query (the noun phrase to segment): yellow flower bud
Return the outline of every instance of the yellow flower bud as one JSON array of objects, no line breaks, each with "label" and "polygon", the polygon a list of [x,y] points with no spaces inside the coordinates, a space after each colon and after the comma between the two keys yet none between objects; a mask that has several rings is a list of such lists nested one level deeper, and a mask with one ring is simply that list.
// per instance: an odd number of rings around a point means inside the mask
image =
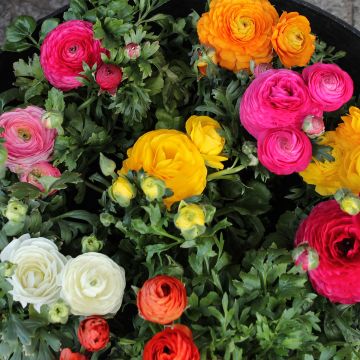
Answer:
[{"label": "yellow flower bud", "polygon": [[181,202],[179,206],[178,212],[175,217],[174,222],[175,222],[175,226],[179,229],[186,240],[191,240],[201,235],[205,232],[206,227],[205,226],[206,219],[205,218],[205,213],[202,207],[198,205],[194,204],[186,204],[185,202]]},{"label": "yellow flower bud", "polygon": [[127,177],[123,175],[119,175],[119,176],[112,185],[109,189],[109,194],[112,199],[113,200],[117,202],[120,206],[125,207],[129,206],[131,201],[136,195],[136,189],[134,185],[130,183],[130,182]]},{"label": "yellow flower bud", "polygon": [[10,221],[16,223],[23,223],[25,220],[26,215],[28,208],[28,206],[20,201],[16,199],[10,199],[4,212],[4,216]]},{"label": "yellow flower bud", "polygon": [[63,302],[59,301],[55,303],[51,305],[50,305],[48,313],[48,319],[50,323],[57,323],[66,324],[68,320],[69,314],[69,309],[67,305]]},{"label": "yellow flower bud", "polygon": [[207,166],[222,170],[225,166],[221,163],[228,158],[220,155],[223,150],[225,143],[225,138],[220,135],[221,126],[217,121],[207,116],[191,116],[186,123],[186,132],[199,150],[205,161]]},{"label": "yellow flower bud", "polygon": [[151,201],[158,200],[162,199],[165,194],[166,190],[166,186],[165,182],[161,180],[154,177],[149,176],[146,176],[141,180],[140,184],[141,188],[146,196],[146,199],[151,202]]}]

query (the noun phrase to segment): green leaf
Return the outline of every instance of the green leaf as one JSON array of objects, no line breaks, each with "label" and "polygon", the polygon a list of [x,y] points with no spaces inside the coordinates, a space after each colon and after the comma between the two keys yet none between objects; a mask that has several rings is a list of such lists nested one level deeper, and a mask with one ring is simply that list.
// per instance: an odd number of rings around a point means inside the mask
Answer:
[{"label": "green leaf", "polygon": [[27,37],[32,35],[36,28],[36,22],[34,18],[29,16],[19,16],[7,27],[6,32],[6,40],[11,43],[16,43],[22,40]]},{"label": "green leaf", "polygon": [[20,200],[25,199],[34,199],[38,198],[42,194],[40,190],[35,186],[31,184],[23,182],[18,182],[8,187],[8,189],[11,193],[13,197],[15,197]]},{"label": "green leaf", "polygon": [[65,109],[65,105],[64,96],[63,92],[55,88],[52,88],[48,93],[48,97],[46,101],[45,102],[45,107],[47,111],[52,111],[63,112]]},{"label": "green leaf", "polygon": [[40,42],[44,42],[43,41],[46,35],[54,29],[59,25],[60,20],[56,18],[49,18],[51,19],[46,19],[42,24],[40,31]]}]

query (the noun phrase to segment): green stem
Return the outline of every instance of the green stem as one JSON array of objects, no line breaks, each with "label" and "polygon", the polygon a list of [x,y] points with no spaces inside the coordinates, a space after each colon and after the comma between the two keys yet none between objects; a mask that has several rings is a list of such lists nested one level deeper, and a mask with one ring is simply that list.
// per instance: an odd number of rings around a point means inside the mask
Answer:
[{"label": "green stem", "polygon": [[162,230],[156,229],[157,236],[158,235],[163,236],[176,241],[178,243],[176,244],[180,244],[183,243],[183,239],[181,239],[170,234],[164,230]]},{"label": "green stem", "polygon": [[209,182],[214,180],[223,179],[229,179],[229,177],[227,176],[235,174],[241,171],[247,167],[245,165],[241,165],[239,166],[222,170],[211,174],[207,177],[207,181]]},{"label": "green stem", "polygon": [[91,105],[94,101],[96,101],[97,98],[96,97],[92,97],[90,98],[83,103],[83,104],[78,107],[78,111],[80,111],[86,108]]},{"label": "green stem", "polygon": [[86,180],[84,180],[85,185],[90,188],[102,194],[105,190],[104,190],[90,182]]},{"label": "green stem", "polygon": [[30,35],[27,36],[30,41],[34,44],[37,49],[40,49],[40,47],[37,41]]}]

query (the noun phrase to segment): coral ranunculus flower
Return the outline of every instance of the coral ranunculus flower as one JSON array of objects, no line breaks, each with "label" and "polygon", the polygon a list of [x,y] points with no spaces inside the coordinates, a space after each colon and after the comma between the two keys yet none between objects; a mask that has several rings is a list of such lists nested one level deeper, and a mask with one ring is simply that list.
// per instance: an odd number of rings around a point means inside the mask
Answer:
[{"label": "coral ranunculus flower", "polygon": [[197,116],[193,115],[186,122],[186,131],[188,135],[197,147],[204,158],[207,166],[218,169],[224,169],[222,162],[227,160],[229,158],[219,155],[222,153],[225,143],[225,138],[220,134],[221,128],[219,122],[207,116]]},{"label": "coral ranunculus flower", "polygon": [[306,66],[309,62],[315,50],[315,36],[311,34],[311,28],[308,19],[296,12],[289,12],[291,13],[284,12],[280,18],[278,23],[275,27],[272,37],[272,44],[282,63],[285,67],[302,66]]},{"label": "coral ranunculus flower", "polygon": [[91,316],[84,319],[80,324],[78,330],[78,338],[80,343],[87,351],[94,352],[98,351],[106,347],[110,339],[110,331],[109,326],[106,320],[99,316]]},{"label": "coral ranunculus flower", "polygon": [[163,360],[167,359],[182,360],[200,360],[200,355],[198,349],[190,336],[191,332],[190,330],[184,326],[175,326],[172,328],[168,328],[161,332],[156,334],[145,346],[143,354],[143,360]]},{"label": "coral ranunculus flower", "polygon": [[142,169],[149,175],[151,175],[164,181],[167,187],[172,190],[173,194],[171,197],[164,199],[164,203],[169,207],[174,203],[192,196],[201,194],[206,186],[207,171],[203,157],[193,142],[184,134],[176,130],[160,129],[146,133],[138,139],[132,148],[128,150],[128,158],[123,163],[121,173],[126,174],[131,170],[138,171]]},{"label": "coral ranunculus flower", "polygon": [[[352,304],[360,301],[360,215],[352,216],[342,211],[339,204],[334,200],[323,202],[314,207],[310,214],[301,224],[296,234],[295,242],[295,246],[305,245],[317,252],[319,259],[319,263],[316,269],[308,270],[309,278],[316,292],[334,302],[346,304]],[[300,256],[299,258],[306,270],[307,261],[306,256],[307,251],[305,247],[304,252],[304,256]]]},{"label": "coral ranunculus flower", "polygon": [[137,295],[137,304],[140,316],[149,321],[165,325],[170,323],[176,319],[180,318],[187,305],[187,299],[186,290],[184,284],[176,278],[164,275],[159,275],[145,282]]},{"label": "coral ranunculus flower", "polygon": [[67,348],[66,348],[61,351],[61,352],[59,360],[86,360],[86,356],[80,353],[72,352],[71,349]]},{"label": "coral ranunculus flower", "polygon": [[272,29],[278,20],[278,15],[274,7],[266,0],[212,0],[210,3],[210,8],[209,12],[203,14],[197,25],[198,35],[201,43],[215,49],[217,60],[220,66],[233,71],[238,71],[242,69],[249,69],[251,59],[257,63],[269,63],[272,59],[272,48],[271,41]]}]

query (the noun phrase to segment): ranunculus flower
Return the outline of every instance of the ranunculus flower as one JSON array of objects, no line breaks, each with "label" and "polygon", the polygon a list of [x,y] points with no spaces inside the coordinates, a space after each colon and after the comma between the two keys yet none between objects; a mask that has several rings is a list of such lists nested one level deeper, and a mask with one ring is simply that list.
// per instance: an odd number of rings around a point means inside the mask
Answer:
[{"label": "ranunculus flower", "polygon": [[247,89],[242,99],[240,106],[240,120],[246,130],[256,138],[265,130],[282,127],[294,127],[300,129],[303,121],[306,116],[311,115],[322,116],[322,111],[317,108],[311,98],[305,82],[299,74],[293,71],[284,69],[277,70],[269,70],[258,76],[250,85]]},{"label": "ranunculus flower", "polygon": [[309,62],[315,50],[315,36],[311,34],[311,28],[308,19],[297,12],[289,12],[291,13],[284,12],[281,16],[276,26],[272,35],[272,44],[282,63],[285,67],[302,66],[306,66]]},{"label": "ranunculus flower", "polygon": [[261,134],[258,140],[258,153],[259,161],[270,171],[278,175],[287,175],[305,170],[311,160],[312,154],[312,146],[308,137],[301,130],[290,128],[281,128],[277,129],[271,129]]},{"label": "ranunculus flower", "polygon": [[302,130],[312,139],[316,138],[324,134],[325,130],[325,126],[323,118],[310,115],[305,118],[303,123],[302,126]]},{"label": "ranunculus flower", "polygon": [[79,353],[73,352],[68,348],[66,348],[62,350],[60,354],[60,359],[58,360],[85,360],[87,359],[85,355]]},{"label": "ranunculus flower", "polygon": [[121,68],[115,65],[111,64],[102,64],[99,68],[96,73],[96,81],[102,90],[107,92],[112,95],[115,95],[118,87],[122,80],[122,72]]},{"label": "ranunculus flower", "polygon": [[151,175],[164,181],[167,187],[173,191],[173,196],[164,199],[164,203],[169,207],[176,202],[195,195],[200,195],[203,191],[206,185],[207,170],[202,156],[193,142],[184,134],[176,130],[160,129],[146,133],[138,139],[132,148],[128,150],[128,158],[123,163],[121,173],[127,174],[129,170],[133,170],[138,171],[142,169],[149,175]]},{"label": "ranunculus flower", "polygon": [[211,0],[209,12],[203,14],[197,24],[197,31],[201,44],[214,48],[216,52],[216,57],[220,66],[233,71],[238,71],[242,69],[248,69],[250,66],[250,61],[253,60],[257,63],[267,63],[271,61],[272,57],[272,48],[271,41],[272,27],[278,22],[278,15],[274,7],[266,0]]},{"label": "ranunculus flower", "polygon": [[225,143],[225,138],[219,133],[222,129],[219,122],[207,116],[199,116],[193,115],[186,122],[186,131],[188,135],[197,147],[204,158],[206,165],[218,169],[224,169],[222,162],[227,160],[229,158],[219,155],[222,153]]},{"label": "ranunculus flower", "polygon": [[60,177],[62,173],[55,167],[51,164],[45,161],[43,161],[33,165],[22,172],[19,177],[21,182],[26,182],[38,187],[41,191],[45,190],[44,186],[37,180],[43,176]]},{"label": "ranunculus flower", "polygon": [[99,316],[90,316],[81,321],[79,326],[77,335],[80,343],[87,351],[94,352],[98,351],[106,347],[110,339],[110,331],[109,326],[106,320]]},{"label": "ranunculus flower", "polygon": [[329,64],[317,63],[304,69],[302,73],[304,79],[309,89],[310,94],[313,99],[323,111],[329,112],[337,110],[351,99],[354,89],[354,84],[349,74],[341,69],[337,64]]},{"label": "ranunculus flower", "polygon": [[99,40],[94,40],[93,23],[81,20],[70,20],[59,25],[46,36],[42,44],[40,52],[40,62],[46,79],[55,87],[61,90],[66,91],[82,86],[82,83],[77,79],[83,70],[83,61],[91,67],[96,63],[101,65],[101,52],[107,51],[101,48],[101,44]]},{"label": "ranunculus flower", "polygon": [[143,360],[163,360],[167,359],[182,360],[200,360],[199,350],[194,343],[191,336],[191,330],[183,326],[175,326],[172,328],[167,328],[161,332],[157,333],[145,346],[143,354]]},{"label": "ranunculus flower", "polygon": [[67,261],[65,257],[59,252],[57,247],[52,241],[42,237],[32,238],[27,234],[11,241],[2,251],[0,255],[0,260],[3,262],[7,261],[17,265],[14,274],[8,280],[13,288],[10,293],[15,301],[19,301],[24,308],[28,304],[32,304],[39,313],[42,305],[50,305],[58,300],[60,293],[60,286],[58,282],[58,276],[62,271]]},{"label": "ranunculus flower", "polygon": [[[317,293],[328,298],[331,301],[346,304],[352,304],[360,301],[360,280],[359,276],[360,266],[360,215],[352,216],[347,214],[341,210],[339,204],[334,200],[329,200],[321,203],[314,207],[310,214],[301,224],[296,234],[295,241],[295,246],[305,245],[318,253],[319,261],[318,267],[308,272],[309,277],[312,284]],[[306,256],[299,259],[306,263]]]},{"label": "ranunculus flower", "polygon": [[141,52],[141,48],[139,44],[134,43],[130,43],[126,45],[125,50],[125,54],[128,58],[133,60],[138,58],[140,56]]},{"label": "ranunculus flower", "polygon": [[61,280],[62,287],[61,292],[61,296],[70,307],[70,311],[74,315],[90,316],[95,314],[99,315],[116,314],[120,308],[122,301],[126,282],[124,269],[107,256],[103,254],[94,252],[88,252],[68,261],[62,273]]},{"label": "ranunculus flower", "polygon": [[146,281],[137,294],[137,305],[140,316],[149,321],[165,325],[181,317],[187,305],[187,299],[186,290],[184,284],[174,277],[163,275],[159,275]]},{"label": "ranunculus flower", "polygon": [[52,129],[47,129],[42,123],[41,118],[45,111],[39,107],[33,106],[29,106],[24,109],[17,109],[3,113],[0,117],[0,126],[5,130],[0,134],[5,140],[5,146],[8,152],[8,156],[6,164],[11,171],[19,173],[36,163],[49,160],[53,150],[56,134],[56,130]]}]

